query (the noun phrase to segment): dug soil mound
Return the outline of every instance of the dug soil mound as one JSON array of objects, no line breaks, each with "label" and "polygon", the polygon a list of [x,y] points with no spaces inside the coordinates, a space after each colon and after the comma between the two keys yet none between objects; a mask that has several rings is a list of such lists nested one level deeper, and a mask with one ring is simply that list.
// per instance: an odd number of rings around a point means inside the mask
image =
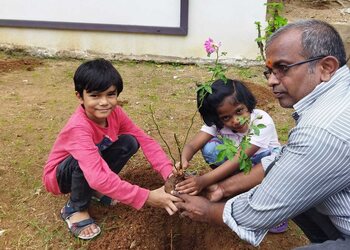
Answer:
[{"label": "dug soil mound", "polygon": [[[102,222],[103,227],[101,236],[89,244],[89,249],[195,249],[255,249],[254,247],[239,239],[228,227],[224,226],[211,225],[204,223],[194,222],[186,218],[180,218],[178,214],[170,216],[164,210],[147,207],[138,212],[127,206],[120,204],[115,207],[104,207],[96,203],[91,210],[91,214],[98,222]],[[154,189],[163,185],[162,179],[155,173],[141,156],[137,156],[141,159],[133,159],[121,173],[122,178],[140,186],[150,189]],[[290,223],[290,229],[285,233],[278,235],[269,234],[264,240],[259,249],[289,249],[306,244],[306,240],[298,230],[294,224]],[[259,108],[266,110],[274,109],[276,101],[273,95],[269,89],[262,85],[258,85],[250,82],[246,82],[247,87],[251,89],[254,94],[257,98]]]},{"label": "dug soil mound", "polygon": [[[256,249],[255,247],[241,240],[226,226],[211,225],[206,223],[194,222],[186,218],[180,218],[178,214],[170,216],[164,210],[146,207],[137,212],[131,208],[121,204],[114,207],[104,207],[98,204],[94,204],[91,209],[91,215],[95,218],[97,222],[103,225],[102,234],[97,239],[90,242],[89,249],[184,249],[206,249],[210,250],[225,249]],[[306,240],[298,230],[294,224],[290,223],[288,232],[276,235],[268,234],[259,248],[260,250],[283,249],[289,249],[306,244]],[[145,164],[136,165],[131,163],[121,174],[123,178],[141,186],[152,189],[160,187],[163,183],[160,177]]]}]

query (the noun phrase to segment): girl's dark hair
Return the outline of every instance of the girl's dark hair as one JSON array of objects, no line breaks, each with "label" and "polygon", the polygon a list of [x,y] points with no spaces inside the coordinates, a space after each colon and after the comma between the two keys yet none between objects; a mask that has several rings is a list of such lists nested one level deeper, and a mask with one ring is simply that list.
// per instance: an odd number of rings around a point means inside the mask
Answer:
[{"label": "girl's dark hair", "polygon": [[254,96],[251,92],[241,81],[228,79],[226,83],[221,79],[215,81],[212,85],[212,92],[210,95],[209,93],[204,96],[203,100],[200,99],[199,93],[197,93],[197,106],[200,113],[206,125],[210,126],[215,125],[219,129],[223,128],[223,124],[220,120],[217,114],[217,109],[226,97],[231,97],[233,103],[241,103],[245,105],[250,113],[252,112],[256,105],[256,100]]},{"label": "girl's dark hair", "polygon": [[88,93],[93,91],[102,92],[106,90],[112,86],[116,86],[117,96],[122,92],[123,88],[123,81],[120,75],[110,62],[104,59],[97,59],[85,62],[78,67],[74,75],[74,81],[75,89],[83,98],[83,94],[84,88]]}]

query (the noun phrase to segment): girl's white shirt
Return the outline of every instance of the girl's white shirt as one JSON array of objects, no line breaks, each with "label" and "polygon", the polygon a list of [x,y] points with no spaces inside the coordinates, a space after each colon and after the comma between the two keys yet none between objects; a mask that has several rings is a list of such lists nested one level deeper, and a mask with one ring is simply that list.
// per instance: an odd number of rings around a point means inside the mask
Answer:
[{"label": "girl's white shirt", "polygon": [[[274,122],[269,114],[262,110],[258,109],[254,109],[252,113],[251,112],[251,117],[250,121],[253,121],[254,126],[258,124],[263,124],[267,127],[260,129],[260,135],[253,135],[251,138],[251,144],[258,146],[260,149],[254,154],[258,154],[268,150],[268,151],[273,152],[277,151],[281,146],[278,140],[278,137]],[[234,133],[230,128],[225,127],[219,130],[217,128],[215,125],[211,126],[208,126],[204,124],[200,130],[215,137],[219,135],[229,138],[232,140],[238,145],[241,141],[245,133]],[[261,115],[262,119],[256,119]]]}]

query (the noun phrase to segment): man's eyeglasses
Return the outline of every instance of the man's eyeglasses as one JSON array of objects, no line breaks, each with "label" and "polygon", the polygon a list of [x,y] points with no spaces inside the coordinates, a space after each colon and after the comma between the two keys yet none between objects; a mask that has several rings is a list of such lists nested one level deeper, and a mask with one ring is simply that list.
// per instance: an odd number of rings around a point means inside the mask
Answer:
[{"label": "man's eyeglasses", "polygon": [[290,68],[295,66],[300,65],[314,61],[322,59],[327,56],[318,56],[306,60],[304,61],[299,62],[287,65],[281,64],[277,65],[273,68],[268,68],[263,72],[267,80],[271,76],[272,72],[276,78],[279,79],[286,75],[286,74]]}]

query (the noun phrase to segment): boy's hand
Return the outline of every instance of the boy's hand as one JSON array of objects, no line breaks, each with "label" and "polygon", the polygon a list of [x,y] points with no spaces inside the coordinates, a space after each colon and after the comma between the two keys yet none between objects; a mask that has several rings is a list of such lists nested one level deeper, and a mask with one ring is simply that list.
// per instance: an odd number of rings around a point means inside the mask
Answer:
[{"label": "boy's hand", "polygon": [[191,177],[187,177],[186,180],[183,181],[177,184],[175,188],[176,191],[182,194],[185,193],[185,194],[196,195],[200,193],[205,187],[205,183],[203,182],[203,178],[200,176],[189,176]]},{"label": "boy's hand", "polygon": [[168,177],[169,178],[173,175],[177,176],[179,173],[178,174],[178,169],[177,162],[174,167],[173,165],[172,172]]},{"label": "boy's hand", "polygon": [[150,191],[148,198],[146,201],[146,204],[152,206],[152,207],[163,208],[167,211],[169,215],[172,215],[178,211],[178,210],[174,203],[172,202],[178,202],[182,201],[181,199],[165,192],[164,187],[165,186],[160,187],[160,188]]},{"label": "boy's hand", "polygon": [[185,169],[180,170],[180,162],[178,162],[173,166],[172,173],[173,175],[177,176],[182,174],[184,170]]},{"label": "boy's hand", "polygon": [[222,200],[220,199],[224,198],[224,192],[220,185],[218,184],[214,184],[207,187],[205,196],[212,202],[216,202]]}]

